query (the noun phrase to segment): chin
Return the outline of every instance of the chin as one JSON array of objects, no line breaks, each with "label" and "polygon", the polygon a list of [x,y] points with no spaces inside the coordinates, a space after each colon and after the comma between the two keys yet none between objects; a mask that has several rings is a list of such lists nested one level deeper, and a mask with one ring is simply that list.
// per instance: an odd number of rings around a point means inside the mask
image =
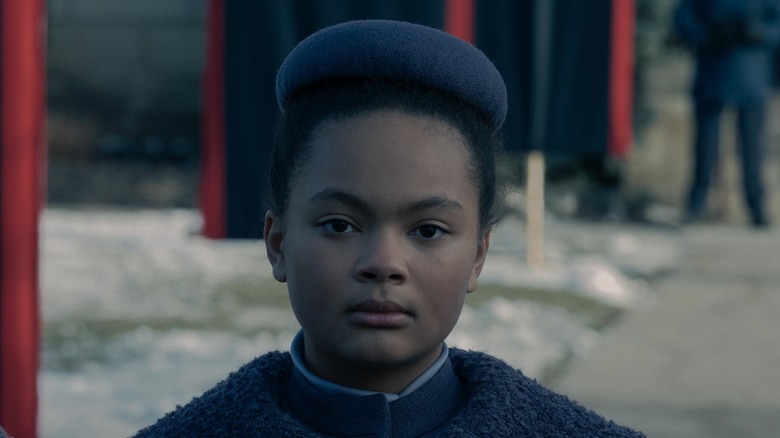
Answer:
[{"label": "chin", "polygon": [[352,352],[351,357],[351,362],[363,367],[372,368],[384,368],[407,365],[416,361],[425,359],[435,348],[416,347],[414,348],[388,345],[383,347],[380,343],[375,343],[372,347]]}]

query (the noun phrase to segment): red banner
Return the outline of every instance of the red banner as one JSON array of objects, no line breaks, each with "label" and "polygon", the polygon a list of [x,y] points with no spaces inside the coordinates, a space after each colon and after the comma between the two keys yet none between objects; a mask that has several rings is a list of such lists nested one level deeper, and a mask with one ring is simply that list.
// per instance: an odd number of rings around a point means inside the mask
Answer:
[{"label": "red banner", "polygon": [[475,9],[474,0],[446,0],[444,15],[444,30],[449,33],[462,39],[472,44],[475,44],[476,27],[475,18]]},{"label": "red banner", "polygon": [[7,432],[17,438],[33,437],[37,435],[37,376],[39,360],[38,235],[38,223],[43,197],[43,187],[45,91],[45,0],[1,0],[0,5],[0,297],[0,423]]},{"label": "red banner", "polygon": [[224,0],[208,0],[207,56],[203,82],[202,142],[200,191],[199,196],[200,210],[203,217],[203,227],[202,232],[206,237],[217,239],[226,237],[227,231],[226,219],[227,211],[226,205],[225,132],[225,81],[224,77],[225,61],[225,43],[224,39],[225,7]]},{"label": "red banner", "polygon": [[632,141],[634,54],[635,0],[612,0],[611,37],[609,111],[608,148],[609,154],[620,159],[624,157],[631,151]]}]

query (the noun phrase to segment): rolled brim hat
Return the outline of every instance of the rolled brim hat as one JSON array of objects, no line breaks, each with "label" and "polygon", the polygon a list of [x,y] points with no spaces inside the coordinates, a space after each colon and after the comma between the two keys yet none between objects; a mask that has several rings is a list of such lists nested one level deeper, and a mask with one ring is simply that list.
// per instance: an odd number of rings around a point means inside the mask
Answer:
[{"label": "rolled brim hat", "polygon": [[339,80],[377,78],[413,83],[433,88],[462,99],[482,114],[496,131],[505,120],[507,108],[507,94],[505,84],[499,72],[485,54],[471,44],[440,30],[417,24],[387,20],[360,20],[347,22],[325,28],[311,35],[298,44],[288,56],[278,71],[276,83],[277,99],[280,109],[284,111],[286,101],[298,91],[316,83]]}]

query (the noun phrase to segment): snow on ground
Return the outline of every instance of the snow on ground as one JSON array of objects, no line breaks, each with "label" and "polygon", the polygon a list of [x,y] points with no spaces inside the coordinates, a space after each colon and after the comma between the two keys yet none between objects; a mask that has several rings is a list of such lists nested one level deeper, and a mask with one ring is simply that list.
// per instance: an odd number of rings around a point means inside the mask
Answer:
[{"label": "snow on ground", "polygon": [[[200,393],[255,356],[274,349],[287,349],[298,327],[285,300],[283,288],[273,284],[262,241],[212,241],[198,237],[199,215],[190,210],[70,210],[49,208],[43,213],[42,224],[41,290],[44,325],[43,369],[40,376],[41,430],[42,437],[127,436]],[[610,228],[564,224],[551,224],[547,241],[547,266],[532,270],[525,265],[521,223],[509,217],[493,233],[490,253],[480,284],[533,289],[583,296],[609,307],[627,308],[642,302],[649,295],[645,280],[627,277],[624,272],[648,277],[672,268],[679,253],[671,238],[659,238],[658,233],[618,232]],[[446,342],[453,346],[483,350],[502,358],[536,378],[572,354],[580,354],[598,341],[599,332],[584,319],[566,308],[541,301],[495,296],[465,307],[460,322]]]}]

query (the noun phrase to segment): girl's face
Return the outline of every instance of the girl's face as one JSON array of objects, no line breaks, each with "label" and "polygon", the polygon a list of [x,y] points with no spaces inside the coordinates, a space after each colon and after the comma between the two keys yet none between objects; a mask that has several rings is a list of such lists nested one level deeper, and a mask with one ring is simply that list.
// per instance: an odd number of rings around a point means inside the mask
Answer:
[{"label": "girl's face", "polygon": [[488,234],[480,231],[477,190],[470,179],[467,147],[455,129],[441,122],[396,111],[379,111],[325,124],[315,131],[305,166],[292,183],[286,218],[279,218],[268,212],[265,227],[265,241],[276,280],[287,281],[292,308],[304,331],[305,358],[311,370],[326,379],[346,386],[397,393],[434,362],[441,350],[441,344],[457,322],[467,292],[475,290],[488,246]]}]

